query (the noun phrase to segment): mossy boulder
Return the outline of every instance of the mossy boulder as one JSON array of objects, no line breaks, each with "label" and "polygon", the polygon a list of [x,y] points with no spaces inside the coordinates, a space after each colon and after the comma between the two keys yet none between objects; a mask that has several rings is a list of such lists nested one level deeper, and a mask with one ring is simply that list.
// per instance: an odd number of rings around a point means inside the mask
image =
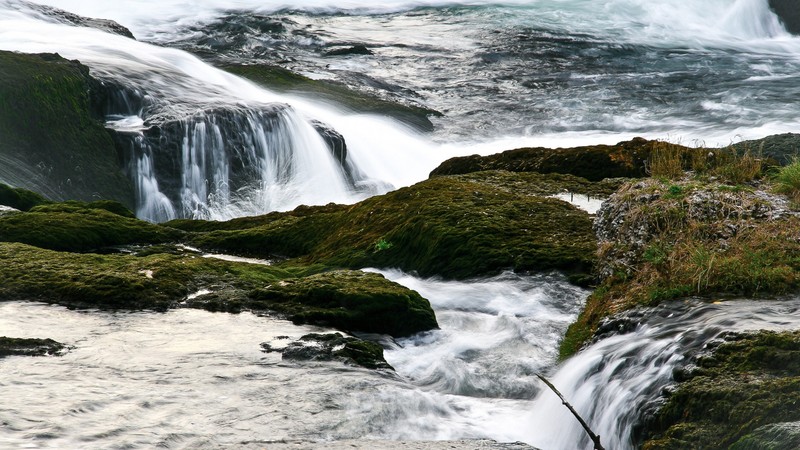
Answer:
[{"label": "mossy boulder", "polygon": [[779,450],[800,448],[800,422],[789,422],[787,423],[778,423],[762,426],[742,438],[730,447],[731,450]]},{"label": "mossy boulder", "polygon": [[23,211],[27,211],[33,207],[39,205],[49,203],[47,199],[36,193],[28,190],[16,188],[0,183],[0,205],[11,207]]},{"label": "mossy boulder", "polygon": [[343,84],[331,81],[312,79],[278,66],[259,64],[250,65],[234,64],[228,64],[220,67],[224,70],[243,77],[262,85],[274,91],[322,99],[338,104],[357,112],[389,116],[424,131],[433,131],[433,126],[428,117],[442,115],[438,112],[427,108],[414,105],[407,105],[382,99],[376,96],[359,92],[349,88]]},{"label": "mossy boulder", "polygon": [[650,141],[640,138],[636,138],[630,141],[621,142],[615,145],[602,145],[552,149],[539,147],[533,148],[521,148],[487,156],[476,155],[452,158],[444,162],[431,173],[431,177],[445,175],[461,174],[487,170],[504,170],[514,172],[530,172],[570,174],[592,181],[599,181],[606,178],[638,178],[647,176],[647,162],[655,148],[663,144],[657,141]]},{"label": "mossy boulder", "polygon": [[321,324],[344,330],[358,331],[389,334],[396,337],[409,335],[438,327],[435,317],[431,313],[430,303],[416,292],[389,281],[379,274],[347,270],[327,272],[297,279],[287,279],[256,290],[250,293],[247,305],[255,309],[269,309],[284,313],[295,323]]},{"label": "mossy boulder", "polygon": [[0,51],[0,136],[0,182],[36,192],[54,200],[84,200],[113,199],[131,208],[134,203],[133,185],[122,171],[115,146],[103,124],[99,105],[104,94],[102,86],[90,76],[88,68],[75,61],[68,61],[55,54],[31,55]]},{"label": "mossy boulder", "polygon": [[[697,361],[695,370],[686,375],[661,409],[647,431],[650,437],[642,447],[647,450],[705,448],[709,449],[744,448],[769,448],[773,447],[747,447],[746,443],[764,435],[765,428],[756,434],[757,429],[766,425],[800,421],[800,332],[778,332],[764,331],[759,333],[729,336],[728,341]],[[796,433],[793,439],[798,442]]]},{"label": "mossy boulder", "polygon": [[[523,190],[518,193],[513,182],[522,180],[513,174],[487,173],[482,177],[439,177],[349,206],[328,206],[308,215],[305,211],[270,215],[241,220],[234,223],[202,224],[208,231],[192,236],[193,246],[261,256],[294,258],[304,264],[316,263],[339,268],[394,267],[422,275],[460,279],[493,274],[509,269],[520,271],[545,271],[558,270],[573,274],[590,273],[594,262],[595,240],[589,215],[565,202]],[[555,178],[544,178],[557,193]],[[179,227],[186,224],[170,222],[169,226]],[[193,224],[186,229],[198,229]]]},{"label": "mossy boulder", "polygon": [[0,339],[0,358],[11,356],[55,356],[60,355],[68,348],[63,344],[51,339],[25,338],[13,338],[2,336]]},{"label": "mossy boulder", "polygon": [[664,301],[690,296],[711,299],[729,296],[760,298],[795,292],[800,286],[800,244],[795,237],[800,233],[800,213],[787,197],[773,193],[771,184],[764,182],[752,185],[731,185],[695,178],[679,180],[647,179],[628,183],[606,201],[595,219],[595,229],[598,239],[597,271],[603,281],[587,300],[584,310],[569,328],[561,345],[561,356],[566,357],[574,353],[594,335],[602,318],[640,306],[652,306]]},{"label": "mossy boulder", "polygon": [[[358,272],[329,272],[309,276],[309,272],[324,269],[319,267],[278,267],[225,261],[202,257],[191,252],[156,253],[139,256],[128,254],[85,254],[53,251],[18,243],[0,243],[0,280],[0,300],[37,300],[75,308],[140,309],[164,310],[180,306],[200,308],[212,311],[238,312],[244,310],[275,311],[295,322],[331,326],[345,330],[381,333],[402,336],[437,327],[430,304],[415,292],[377,275]],[[202,290],[210,292],[202,295],[188,296]]]},{"label": "mossy boulder", "polygon": [[82,252],[129,244],[151,244],[169,242],[179,240],[185,233],[175,229],[160,226],[136,219],[129,210],[117,202],[101,201],[85,203],[73,201],[74,202],[45,204],[33,207],[27,212],[0,217],[0,241],[25,243],[47,249]]}]

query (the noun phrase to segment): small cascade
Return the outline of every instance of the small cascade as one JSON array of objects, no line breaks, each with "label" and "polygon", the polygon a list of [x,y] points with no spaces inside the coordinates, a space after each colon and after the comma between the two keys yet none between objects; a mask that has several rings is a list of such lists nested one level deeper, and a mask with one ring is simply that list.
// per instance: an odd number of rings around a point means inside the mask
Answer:
[{"label": "small cascade", "polygon": [[[136,125],[135,119],[112,115],[108,125],[116,130],[117,145],[126,162],[125,167],[137,189],[137,216],[150,221],[163,221],[179,218],[223,220],[235,217],[289,209],[303,203],[348,202],[359,189],[364,176],[348,161],[346,144],[343,137],[322,123],[302,120],[287,104],[274,104],[260,107],[221,107],[199,112],[182,119],[164,119],[157,115]],[[130,105],[140,103],[123,93],[117,96],[123,101],[121,112],[132,113]],[[315,198],[323,186],[324,198]]]},{"label": "small cascade", "polygon": [[[800,326],[800,299],[790,299],[782,301],[730,301],[713,304],[697,302],[674,303],[649,309],[634,310],[603,325],[608,332],[596,342],[559,366],[550,379],[599,436],[605,448],[622,450],[636,448],[641,445],[639,431],[644,421],[651,417],[663,400],[663,393],[673,382],[673,371],[686,366],[710,344],[728,332],[742,332],[754,330],[792,330]],[[576,420],[553,393],[544,390],[535,398],[533,411],[520,419],[523,423],[536,424],[536,428],[523,440],[541,448],[563,448],[592,449],[591,442]]]}]

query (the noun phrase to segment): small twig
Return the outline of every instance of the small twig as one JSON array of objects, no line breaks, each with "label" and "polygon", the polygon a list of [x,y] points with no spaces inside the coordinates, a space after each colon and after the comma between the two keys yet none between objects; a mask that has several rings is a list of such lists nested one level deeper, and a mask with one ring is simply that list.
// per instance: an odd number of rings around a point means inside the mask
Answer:
[{"label": "small twig", "polygon": [[594,443],[594,450],[605,450],[600,441],[600,437],[592,431],[588,425],[572,406],[564,397],[555,386],[540,374],[535,375],[550,388],[561,400],[563,405],[567,407],[576,418]]}]

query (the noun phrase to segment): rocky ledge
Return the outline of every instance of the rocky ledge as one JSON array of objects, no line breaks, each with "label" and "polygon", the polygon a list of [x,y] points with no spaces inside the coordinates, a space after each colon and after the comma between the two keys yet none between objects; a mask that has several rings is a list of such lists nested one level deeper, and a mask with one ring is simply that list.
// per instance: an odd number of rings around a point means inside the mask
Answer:
[{"label": "rocky ledge", "polygon": [[25,338],[20,338],[0,337],[0,358],[11,356],[59,356],[68,350],[67,346],[51,339]]}]

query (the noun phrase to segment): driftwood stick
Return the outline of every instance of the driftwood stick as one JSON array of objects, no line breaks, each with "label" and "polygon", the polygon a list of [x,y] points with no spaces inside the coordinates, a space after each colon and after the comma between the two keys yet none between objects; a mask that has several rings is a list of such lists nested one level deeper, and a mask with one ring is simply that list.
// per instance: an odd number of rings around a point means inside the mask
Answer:
[{"label": "driftwood stick", "polygon": [[594,450],[605,450],[600,441],[600,437],[593,432],[588,425],[554,385],[540,374],[535,375],[550,388],[561,400],[563,405],[566,406],[579,422],[594,444]]}]

